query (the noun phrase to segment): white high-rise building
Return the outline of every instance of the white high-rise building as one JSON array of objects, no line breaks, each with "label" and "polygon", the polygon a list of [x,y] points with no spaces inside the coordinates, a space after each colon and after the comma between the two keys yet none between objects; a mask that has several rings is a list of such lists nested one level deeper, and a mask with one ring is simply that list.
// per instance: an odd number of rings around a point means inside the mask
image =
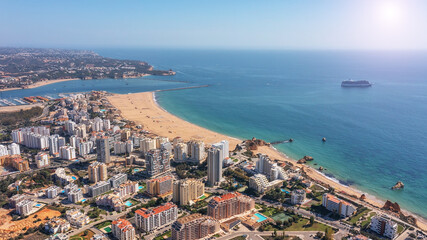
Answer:
[{"label": "white high-rise building", "polygon": [[188,149],[187,144],[183,143],[179,143],[174,146],[174,161],[178,161],[177,162],[181,161],[185,161],[187,158],[187,151]]},{"label": "white high-rise building", "polygon": [[10,156],[11,155],[20,155],[20,148],[18,144],[14,143],[10,144],[8,147]]},{"label": "white high-rise building", "polygon": [[114,152],[116,155],[125,154],[126,152],[126,143],[122,142],[115,142],[114,145]]},{"label": "white high-rise building", "polygon": [[35,156],[35,160],[38,168],[45,167],[45,166],[49,166],[49,155],[46,153],[40,152]]},{"label": "white high-rise building", "polygon": [[153,150],[157,148],[156,140],[149,138],[144,138],[140,140],[140,151],[145,155],[148,151]]},{"label": "white high-rise building", "polygon": [[92,131],[99,132],[103,130],[104,128],[104,124],[103,120],[97,117],[98,118],[95,118],[93,123],[92,124]]},{"label": "white high-rise building", "polygon": [[72,133],[73,135],[76,125],[76,123],[70,120],[69,120],[65,122],[65,129],[66,133],[71,135]]},{"label": "white high-rise building", "polygon": [[5,156],[9,155],[9,152],[7,147],[3,145],[0,145],[0,158],[1,156]]},{"label": "white high-rise building", "polygon": [[70,146],[63,146],[59,148],[60,155],[59,153],[61,159],[70,160],[72,160],[76,158],[75,148]]},{"label": "white high-rise building", "polygon": [[110,130],[108,129],[112,129],[111,128],[110,120],[109,119],[105,119],[104,118],[103,123],[104,127],[103,125],[105,131]]},{"label": "white high-rise building", "polygon": [[222,173],[223,157],[222,148],[212,147],[208,150],[207,168],[208,166],[208,183],[210,186],[219,185],[222,181]]},{"label": "white high-rise building", "polygon": [[49,152],[51,155],[55,155],[59,154],[59,135],[56,134],[49,137]]},{"label": "white high-rise building", "polygon": [[133,142],[132,140],[128,140],[127,142],[126,140],[126,152],[130,154],[132,151],[133,153],[133,146],[134,148]]},{"label": "white high-rise building", "polygon": [[221,149],[222,155],[222,160],[223,160],[229,157],[229,142],[226,140],[224,140],[218,143],[213,144],[212,147],[218,148]]},{"label": "white high-rise building", "polygon": [[88,142],[83,142],[79,143],[78,147],[79,155],[84,157],[85,156],[93,152],[94,148],[94,143],[91,141],[86,141]]},{"label": "white high-rise building", "polygon": [[191,161],[200,163],[200,162],[204,161],[206,156],[205,151],[205,147],[204,142],[200,141],[191,141],[187,143],[188,147],[188,155],[190,156],[189,158]]},{"label": "white high-rise building", "polygon": [[378,216],[374,216],[371,220],[371,224],[370,229],[375,232],[382,236],[392,239],[394,239],[395,238],[397,234],[398,224],[386,216],[384,215],[380,215]]}]

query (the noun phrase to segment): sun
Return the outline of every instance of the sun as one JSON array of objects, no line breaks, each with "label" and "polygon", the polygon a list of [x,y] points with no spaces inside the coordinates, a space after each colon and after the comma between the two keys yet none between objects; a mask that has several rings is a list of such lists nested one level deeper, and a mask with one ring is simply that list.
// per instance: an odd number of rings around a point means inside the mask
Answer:
[{"label": "sun", "polygon": [[397,1],[389,0],[385,0],[379,7],[379,16],[381,21],[386,24],[397,24],[401,21],[402,15],[402,11],[401,7],[398,3]]}]

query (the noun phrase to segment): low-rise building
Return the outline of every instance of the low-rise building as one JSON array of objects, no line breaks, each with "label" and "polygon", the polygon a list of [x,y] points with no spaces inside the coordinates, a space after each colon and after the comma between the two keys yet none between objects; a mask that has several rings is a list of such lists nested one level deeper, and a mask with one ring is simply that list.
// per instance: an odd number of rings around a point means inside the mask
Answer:
[{"label": "low-rise building", "polygon": [[134,240],[136,237],[135,233],[135,229],[130,222],[124,219],[118,219],[112,222],[112,232],[115,237],[120,240]]},{"label": "low-rise building", "polygon": [[46,222],[45,225],[45,230],[51,234],[62,233],[64,233],[68,231],[71,227],[70,223],[66,220],[62,218],[55,217]]},{"label": "low-rise building", "polygon": [[173,222],[177,219],[178,215],[178,208],[175,204],[171,203],[168,203],[152,209],[146,209],[144,208],[140,209],[135,212],[136,222],[137,227],[141,229],[142,231],[149,232],[156,229]]},{"label": "low-rise building", "polygon": [[77,209],[66,210],[66,218],[70,223],[70,224],[79,228],[80,228],[89,223],[89,217]]},{"label": "low-rise building", "polygon": [[197,214],[188,215],[181,218],[174,222],[172,226],[172,240],[192,240],[204,238],[208,236],[216,233],[220,230],[220,226],[219,221],[211,217],[203,215],[197,213]]},{"label": "low-rise building", "polygon": [[390,219],[390,218],[384,215],[377,215],[372,218],[371,221],[370,229],[380,235],[388,238],[393,239],[397,236],[397,232],[398,224]]},{"label": "low-rise building", "polygon": [[96,204],[99,206],[105,206],[109,207],[115,211],[120,212],[124,210],[125,210],[126,206],[121,198],[115,194],[108,194],[100,196],[96,199]]},{"label": "low-rise building", "polygon": [[277,179],[270,182],[265,175],[261,174],[255,174],[255,175],[249,178],[249,186],[250,188],[255,190],[260,193],[263,193],[275,188],[281,186],[283,182],[283,180]]}]

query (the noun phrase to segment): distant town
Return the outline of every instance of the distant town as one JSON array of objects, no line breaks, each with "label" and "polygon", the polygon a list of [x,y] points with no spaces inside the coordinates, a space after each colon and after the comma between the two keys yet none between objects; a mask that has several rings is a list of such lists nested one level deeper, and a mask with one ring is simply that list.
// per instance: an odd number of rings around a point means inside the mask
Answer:
[{"label": "distant town", "polygon": [[25,88],[39,82],[52,80],[69,79],[81,79],[85,80],[92,79],[117,78],[133,78],[142,77],[148,75],[174,75],[175,73],[171,70],[155,70],[152,66],[145,62],[134,60],[122,60],[103,57],[92,51],[76,50],[50,49],[22,48],[0,48],[0,89],[17,88]]},{"label": "distant town", "polygon": [[[59,99],[47,99],[42,107],[35,107],[15,113],[0,113],[0,161],[1,165],[0,206],[0,239],[89,239],[93,240],[110,239],[132,240],[137,239],[163,239],[182,240],[205,239],[269,239],[403,239],[407,237],[424,238],[425,234],[404,216],[391,213],[399,206],[390,203],[387,209],[377,209],[367,206],[363,201],[363,195],[356,201],[336,192],[329,186],[309,178],[297,165],[273,159],[262,153],[253,153],[258,147],[267,143],[256,138],[231,146],[226,139],[213,144],[197,140],[185,140],[178,136],[172,139],[149,132],[144,127],[124,118],[119,110],[108,101],[109,92],[94,91],[87,93],[74,93]],[[92,66],[104,59],[90,52],[78,52],[70,51],[64,59],[69,64],[83,55],[88,59],[95,59]],[[56,55],[56,50],[49,53],[34,53],[35,62],[49,59],[46,55]],[[141,63],[140,74],[152,71],[148,65]],[[29,70],[16,67],[14,78],[23,73]],[[32,75],[58,77],[49,75],[55,70]],[[9,53],[9,57],[18,59],[22,53]],[[111,60],[113,64],[127,62]],[[57,67],[65,62],[51,64]],[[75,75],[62,75],[69,78]]]}]

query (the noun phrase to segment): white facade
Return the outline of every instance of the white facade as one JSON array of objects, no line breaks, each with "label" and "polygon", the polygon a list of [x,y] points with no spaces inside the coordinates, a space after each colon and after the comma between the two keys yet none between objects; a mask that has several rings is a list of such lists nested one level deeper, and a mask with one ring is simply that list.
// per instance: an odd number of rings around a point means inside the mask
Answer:
[{"label": "white facade", "polygon": [[60,191],[60,188],[57,186],[50,186],[50,187],[46,189],[46,197],[51,199],[57,197]]},{"label": "white facade", "polygon": [[49,166],[49,155],[46,153],[39,152],[35,157],[35,160],[38,168],[45,167],[45,166]]},{"label": "white facade", "polygon": [[224,157],[223,152],[221,148],[213,147],[208,150],[207,168],[208,166],[208,183],[210,186],[219,185],[223,180],[222,175],[223,155]]},{"label": "white facade", "polygon": [[370,229],[378,234],[388,238],[393,239],[395,238],[397,234],[397,230],[398,226],[396,222],[394,222],[390,219],[385,216],[374,216],[371,220],[371,224]]},{"label": "white facade", "polygon": [[187,158],[187,151],[188,149],[187,144],[183,143],[179,143],[174,146],[174,161],[185,161]]},{"label": "white facade", "polygon": [[293,190],[291,194],[291,204],[295,205],[299,205],[303,203],[304,203],[306,196],[306,191],[303,189],[296,189],[298,190]]},{"label": "white facade", "polygon": [[177,220],[178,214],[178,209],[176,205],[171,203],[166,203],[166,204],[155,208],[151,210],[146,210],[140,209],[135,212],[136,222],[137,227],[141,229],[142,231],[149,232],[156,229],[168,224],[172,223]]},{"label": "white facade", "polygon": [[61,146],[59,150],[60,152],[59,157],[62,159],[68,160],[72,160],[76,158],[76,155],[75,148],[70,146]]},{"label": "white facade", "polygon": [[13,143],[9,145],[8,147],[9,151],[8,149],[10,155],[20,155],[20,148],[18,144],[14,143]]}]

